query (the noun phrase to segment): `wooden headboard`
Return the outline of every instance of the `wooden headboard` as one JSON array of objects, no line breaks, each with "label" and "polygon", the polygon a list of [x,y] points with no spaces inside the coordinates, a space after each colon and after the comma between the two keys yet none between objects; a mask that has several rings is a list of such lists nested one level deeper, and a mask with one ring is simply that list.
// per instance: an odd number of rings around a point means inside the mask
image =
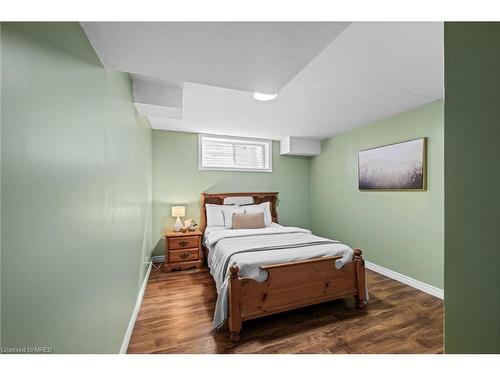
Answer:
[{"label": "wooden headboard", "polygon": [[202,211],[200,229],[203,233],[206,227],[206,209],[205,204],[215,204],[222,205],[225,197],[251,196],[254,200],[254,204],[257,204],[269,201],[272,219],[273,222],[278,223],[277,202],[278,204],[278,192],[252,192],[230,193],[207,193],[203,192],[201,200],[202,208],[201,213]]}]

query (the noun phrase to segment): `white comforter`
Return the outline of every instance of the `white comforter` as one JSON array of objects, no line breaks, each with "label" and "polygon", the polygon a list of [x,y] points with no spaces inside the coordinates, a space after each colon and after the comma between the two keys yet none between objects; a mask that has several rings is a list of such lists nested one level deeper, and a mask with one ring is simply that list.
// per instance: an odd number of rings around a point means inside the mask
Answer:
[{"label": "white comforter", "polygon": [[265,281],[268,273],[259,268],[264,265],[298,261],[327,256],[343,256],[337,260],[335,265],[338,269],[353,259],[353,250],[347,246],[336,241],[316,236],[308,230],[292,227],[286,227],[273,223],[270,227],[259,229],[244,229],[238,230],[219,228],[207,228],[204,237],[204,245],[209,249],[208,260],[208,265],[216,283],[218,295],[212,328],[219,328],[228,317],[228,290],[229,268],[234,264],[238,265],[240,276],[254,279],[259,282]]}]

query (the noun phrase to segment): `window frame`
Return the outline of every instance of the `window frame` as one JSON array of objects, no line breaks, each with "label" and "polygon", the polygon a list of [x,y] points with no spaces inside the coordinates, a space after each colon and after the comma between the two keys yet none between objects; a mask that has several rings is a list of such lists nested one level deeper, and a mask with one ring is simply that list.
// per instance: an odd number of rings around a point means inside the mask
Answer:
[{"label": "window frame", "polygon": [[[273,159],[272,146],[272,140],[266,139],[243,137],[221,135],[201,133],[198,136],[198,164],[199,170],[210,171],[228,171],[251,172],[272,172],[272,164]],[[203,166],[203,162],[202,157],[203,156],[202,149],[203,139],[204,137],[211,138],[217,138],[234,141],[235,143],[256,142],[268,144],[264,149],[264,160],[268,159],[268,168],[254,168],[232,167],[207,167]],[[267,156],[266,153],[266,149],[267,147]]]}]

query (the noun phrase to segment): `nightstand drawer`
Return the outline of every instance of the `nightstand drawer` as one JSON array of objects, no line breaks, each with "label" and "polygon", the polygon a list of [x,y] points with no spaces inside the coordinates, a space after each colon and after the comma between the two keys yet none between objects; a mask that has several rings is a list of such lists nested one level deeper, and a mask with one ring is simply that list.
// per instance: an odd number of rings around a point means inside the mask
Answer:
[{"label": "nightstand drawer", "polygon": [[199,258],[199,249],[197,248],[195,249],[189,249],[181,250],[169,251],[169,262],[181,262],[194,260],[198,260]]},{"label": "nightstand drawer", "polygon": [[176,238],[170,238],[168,239],[169,243],[169,250],[180,249],[199,247],[199,236],[182,236],[184,237]]}]

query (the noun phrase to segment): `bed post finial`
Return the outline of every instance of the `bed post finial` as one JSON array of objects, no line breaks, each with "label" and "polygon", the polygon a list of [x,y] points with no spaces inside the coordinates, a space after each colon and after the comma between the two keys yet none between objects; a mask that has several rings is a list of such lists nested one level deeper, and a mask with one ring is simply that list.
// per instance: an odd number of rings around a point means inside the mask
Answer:
[{"label": "bed post finial", "polygon": [[230,268],[230,278],[234,279],[239,277],[239,267],[235,264],[233,264]]},{"label": "bed post finial", "polygon": [[361,257],[362,255],[362,250],[360,249],[356,249],[358,248],[354,249],[354,256],[357,257]]}]

